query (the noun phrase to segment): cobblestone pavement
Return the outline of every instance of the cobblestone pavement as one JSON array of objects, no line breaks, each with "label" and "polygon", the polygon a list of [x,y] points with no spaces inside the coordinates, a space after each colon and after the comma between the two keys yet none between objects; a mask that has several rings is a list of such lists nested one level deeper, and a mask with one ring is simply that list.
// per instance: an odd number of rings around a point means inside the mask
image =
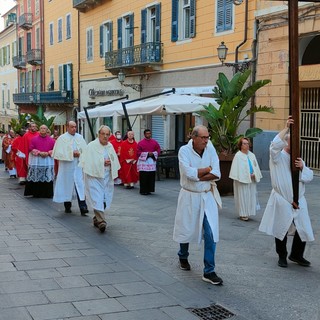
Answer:
[{"label": "cobblestone pavement", "polygon": [[220,212],[220,241],[217,246],[216,273],[224,279],[224,286],[214,286],[201,281],[203,248],[191,244],[189,258],[192,268],[189,272],[179,270],[177,262],[177,244],[172,241],[173,224],[180,181],[172,179],[157,181],[155,194],[148,196],[139,195],[138,188],[127,190],[120,186],[115,186],[115,197],[107,219],[108,227],[105,234],[100,234],[92,225],[92,209],[87,217],[81,217],[75,201],[72,214],[64,214],[63,205],[53,203],[51,199],[23,198],[23,189],[15,179],[11,179],[0,165],[0,320],[78,319],[83,320],[133,320],[138,319],[167,320],[186,320],[199,319],[187,309],[219,304],[236,315],[230,319],[241,320],[269,320],[273,319],[310,320],[320,320],[319,302],[320,290],[320,243],[319,236],[320,222],[319,213],[320,177],[316,177],[307,188],[307,200],[316,238],[314,242],[307,244],[305,257],[312,262],[312,267],[304,268],[290,262],[287,269],[278,268],[273,238],[258,232],[258,226],[271,189],[269,173],[263,171],[264,177],[258,186],[259,198],[262,210],[248,222],[240,221],[234,213],[233,197],[223,197],[223,208]]}]

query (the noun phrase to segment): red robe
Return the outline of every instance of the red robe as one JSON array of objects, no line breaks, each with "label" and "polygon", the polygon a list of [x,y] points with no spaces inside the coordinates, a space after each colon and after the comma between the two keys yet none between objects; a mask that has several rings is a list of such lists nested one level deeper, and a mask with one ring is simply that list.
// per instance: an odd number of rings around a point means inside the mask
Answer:
[{"label": "red robe", "polygon": [[21,146],[23,138],[22,136],[18,135],[17,135],[12,144],[12,148],[14,155],[14,159],[18,177],[26,177],[27,175],[27,168],[25,164],[25,158],[21,158],[17,156],[18,149],[20,152],[21,150]]},{"label": "red robe", "polygon": [[[120,157],[121,171],[121,177],[122,183],[126,184],[135,183],[139,180],[139,177],[137,169],[137,143],[138,142],[134,141],[131,143],[127,140],[126,140],[122,142],[121,149]],[[133,160],[128,163],[127,159],[128,160]]]},{"label": "red robe", "polygon": [[[121,140],[119,141],[115,139],[112,139],[111,142],[109,138],[109,141],[113,146],[116,153],[118,157],[119,163],[120,161],[121,148],[123,141]],[[120,168],[118,172],[118,176],[121,180],[121,169]]]},{"label": "red robe", "polygon": [[39,132],[37,131],[35,132],[27,131],[24,135],[22,139],[22,141],[20,145],[20,151],[24,153],[26,156],[26,158],[22,160],[24,160],[25,169],[26,168],[28,167],[29,151],[30,143],[33,138],[39,135]]},{"label": "red robe", "polygon": [[14,154],[11,148],[10,154],[9,152],[8,154],[6,151],[9,146],[12,145],[14,138],[13,138],[8,134],[6,135],[5,135],[3,139],[2,146],[3,150],[5,167],[9,169],[9,170],[13,170],[14,168]]}]

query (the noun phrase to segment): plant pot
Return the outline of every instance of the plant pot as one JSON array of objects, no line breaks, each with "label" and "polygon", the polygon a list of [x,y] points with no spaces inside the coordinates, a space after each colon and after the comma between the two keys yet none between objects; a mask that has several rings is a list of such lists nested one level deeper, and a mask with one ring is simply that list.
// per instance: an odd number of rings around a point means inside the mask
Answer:
[{"label": "plant pot", "polygon": [[221,153],[219,156],[220,164],[221,178],[218,182],[217,180],[217,185],[219,192],[221,196],[226,196],[233,195],[233,180],[229,178],[229,175],[233,158],[234,158],[234,154],[228,154],[226,155]]}]

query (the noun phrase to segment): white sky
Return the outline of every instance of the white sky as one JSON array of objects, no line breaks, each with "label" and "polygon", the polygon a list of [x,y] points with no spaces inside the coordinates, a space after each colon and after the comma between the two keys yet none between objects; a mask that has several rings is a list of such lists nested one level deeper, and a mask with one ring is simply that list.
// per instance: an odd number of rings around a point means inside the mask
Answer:
[{"label": "white sky", "polygon": [[16,3],[12,0],[0,0],[0,30],[1,32],[4,28],[4,22],[1,16],[11,9]]}]

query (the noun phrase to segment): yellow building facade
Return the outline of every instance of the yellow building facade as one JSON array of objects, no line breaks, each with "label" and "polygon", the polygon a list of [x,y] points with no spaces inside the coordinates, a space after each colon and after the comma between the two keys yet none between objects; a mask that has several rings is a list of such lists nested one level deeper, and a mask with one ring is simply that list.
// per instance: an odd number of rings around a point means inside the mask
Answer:
[{"label": "yellow building facade", "polygon": [[[289,80],[288,76],[289,66],[289,49],[288,6],[285,1],[260,1],[257,10],[256,18],[259,31],[258,36],[258,47],[257,78],[272,79],[271,84],[258,91],[256,99],[257,104],[273,106],[276,114],[267,114],[263,113],[257,114],[256,122],[257,126],[267,131],[277,132],[282,129],[289,114]],[[299,85],[295,90],[299,90],[300,132],[301,154],[307,164],[316,172],[320,172],[320,162],[319,158],[320,146],[320,59],[318,54],[320,46],[320,4],[300,2],[298,16],[299,23],[298,28],[299,36],[298,43],[299,51],[298,55],[299,63]]]},{"label": "yellow building facade", "polygon": [[[255,24],[254,15],[256,8],[255,1],[210,0],[178,0],[150,1],[140,0],[132,2],[74,0],[73,5],[79,12],[80,66],[79,71],[81,109],[91,104],[123,97],[128,94],[130,100],[159,93],[168,88],[176,88],[178,93],[183,92],[194,94],[210,95],[215,84],[219,72],[225,72],[231,77],[234,69],[222,65],[218,57],[217,48],[223,42],[228,48],[228,55],[225,62],[240,62],[252,60],[253,54],[252,46],[255,40]],[[135,121],[134,129],[139,135],[146,127],[158,128],[157,136],[163,149],[175,149],[186,142],[188,129],[197,121],[193,115],[169,116],[164,125],[161,118],[155,121],[156,117],[139,117],[130,121]],[[112,125],[114,130],[119,129],[125,132],[125,122],[121,119],[113,119]],[[121,84],[118,79],[119,73],[126,75]],[[112,91],[115,95],[105,96]],[[178,130],[180,138],[175,137]],[[236,6],[233,2],[242,3]]]}]

